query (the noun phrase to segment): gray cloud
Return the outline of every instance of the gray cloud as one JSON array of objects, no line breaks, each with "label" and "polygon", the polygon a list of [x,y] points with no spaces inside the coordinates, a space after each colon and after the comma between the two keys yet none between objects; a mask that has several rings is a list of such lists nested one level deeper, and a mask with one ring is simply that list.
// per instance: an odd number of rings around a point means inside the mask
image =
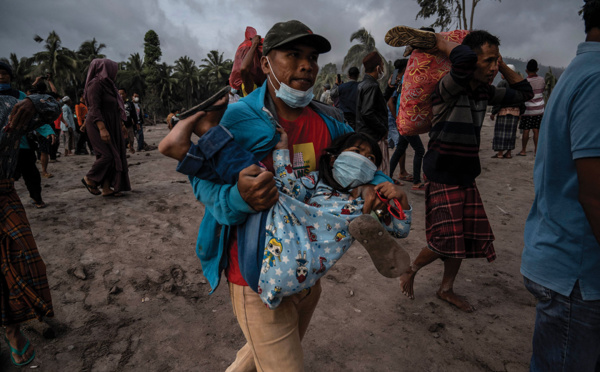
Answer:
[{"label": "gray cloud", "polygon": [[[5,16],[0,27],[0,57],[7,57],[12,51],[19,56],[30,56],[41,50],[41,45],[33,42],[33,35],[38,34],[45,38],[52,29],[59,34],[65,47],[76,50],[82,42],[93,37],[108,46],[103,52],[110,58],[119,61],[126,60],[130,54],[138,52],[143,55],[143,36],[150,29],[156,30],[160,38],[163,55],[162,60],[172,64],[180,56],[187,55],[199,64],[209,50],[218,49],[227,58],[233,58],[237,46],[243,39],[245,26],[252,25],[263,36],[276,21],[299,19],[330,40],[333,47],[331,52],[321,57],[320,63],[335,62],[340,69],[344,55],[351,45],[350,34],[364,26],[374,37],[378,48],[386,58],[393,59],[401,55],[402,49],[389,47],[382,41],[388,29],[401,24],[417,27],[430,24],[432,20],[414,20],[419,8],[416,1],[372,0],[353,1],[335,0],[328,1],[306,0],[302,2],[287,0],[274,1],[252,0],[243,2],[231,0],[216,1],[156,0],[143,1],[115,0],[92,2],[65,0],[46,1],[40,0],[21,1],[9,0],[4,6]],[[576,0],[505,0],[501,1],[483,0],[476,8],[474,27],[486,29],[502,39],[501,53],[506,56],[524,59],[537,58],[541,63],[565,67],[574,56],[577,44],[584,40],[583,25],[577,13],[583,2]]]}]

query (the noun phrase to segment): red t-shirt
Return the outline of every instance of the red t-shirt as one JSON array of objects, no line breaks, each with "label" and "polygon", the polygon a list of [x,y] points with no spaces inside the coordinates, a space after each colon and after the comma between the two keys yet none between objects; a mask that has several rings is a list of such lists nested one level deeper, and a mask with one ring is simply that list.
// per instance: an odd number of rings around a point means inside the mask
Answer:
[{"label": "red t-shirt", "polygon": [[61,112],[59,116],[54,122],[55,129],[61,130],[61,124],[63,115],[62,112]]},{"label": "red t-shirt", "polygon": [[[324,149],[331,145],[332,139],[326,124],[320,116],[313,110],[306,107],[298,118],[294,121],[288,121],[280,118],[279,122],[288,135],[288,140],[290,155],[294,171],[297,177],[301,177],[313,171],[318,170],[318,162]],[[231,235],[229,251],[229,263],[225,273],[228,281],[235,284],[245,286],[249,285],[244,281],[239,268],[237,238],[237,232]],[[269,171],[274,172],[273,165],[272,153],[266,156],[262,161]]]}]

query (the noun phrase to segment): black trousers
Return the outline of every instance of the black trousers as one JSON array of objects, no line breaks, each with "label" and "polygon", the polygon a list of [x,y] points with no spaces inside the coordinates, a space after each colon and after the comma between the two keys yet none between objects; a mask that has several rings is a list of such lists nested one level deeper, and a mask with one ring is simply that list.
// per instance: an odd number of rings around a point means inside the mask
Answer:
[{"label": "black trousers", "polygon": [[76,153],[81,154],[87,154],[86,143],[88,145],[90,152],[93,151],[92,145],[85,131],[81,131],[78,127],[77,129],[79,136],[79,138],[76,147]]},{"label": "black trousers", "polygon": [[22,176],[30,196],[35,202],[39,203],[43,202],[41,193],[42,189],[41,184],[41,178],[40,173],[36,165],[37,158],[34,150],[30,149],[19,149],[19,155],[16,170],[14,175],[14,179],[17,180]]},{"label": "black trousers", "polygon": [[59,129],[54,128],[55,136],[56,137],[55,144],[50,146],[49,158],[52,160],[56,160],[57,154],[60,144],[60,138],[61,130]]}]

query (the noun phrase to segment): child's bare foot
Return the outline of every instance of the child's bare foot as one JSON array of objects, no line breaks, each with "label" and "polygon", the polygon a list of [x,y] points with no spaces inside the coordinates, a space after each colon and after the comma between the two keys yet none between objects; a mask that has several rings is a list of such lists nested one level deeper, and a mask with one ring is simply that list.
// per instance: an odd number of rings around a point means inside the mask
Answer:
[{"label": "child's bare foot", "polygon": [[446,291],[438,290],[436,295],[441,299],[451,304],[468,313],[472,312],[476,309],[471,305],[469,304],[465,298],[454,293],[452,289]]},{"label": "child's bare foot", "polygon": [[414,279],[416,275],[416,271],[414,271],[410,268],[399,277],[401,292],[410,299],[414,299],[414,288],[413,290]]}]

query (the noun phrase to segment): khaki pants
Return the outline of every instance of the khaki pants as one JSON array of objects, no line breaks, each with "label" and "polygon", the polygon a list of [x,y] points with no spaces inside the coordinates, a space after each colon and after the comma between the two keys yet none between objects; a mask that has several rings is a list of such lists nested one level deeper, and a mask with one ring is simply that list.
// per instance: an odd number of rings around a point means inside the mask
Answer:
[{"label": "khaki pants", "polygon": [[303,356],[301,341],[307,329],[321,294],[320,280],[313,287],[298,294],[284,298],[280,305],[275,310],[269,310],[260,299],[259,295],[249,287],[229,283],[230,294],[234,313],[243,332],[247,342],[238,352],[235,360],[225,372],[248,372],[252,371],[267,372],[275,371],[298,372],[304,371]]}]

